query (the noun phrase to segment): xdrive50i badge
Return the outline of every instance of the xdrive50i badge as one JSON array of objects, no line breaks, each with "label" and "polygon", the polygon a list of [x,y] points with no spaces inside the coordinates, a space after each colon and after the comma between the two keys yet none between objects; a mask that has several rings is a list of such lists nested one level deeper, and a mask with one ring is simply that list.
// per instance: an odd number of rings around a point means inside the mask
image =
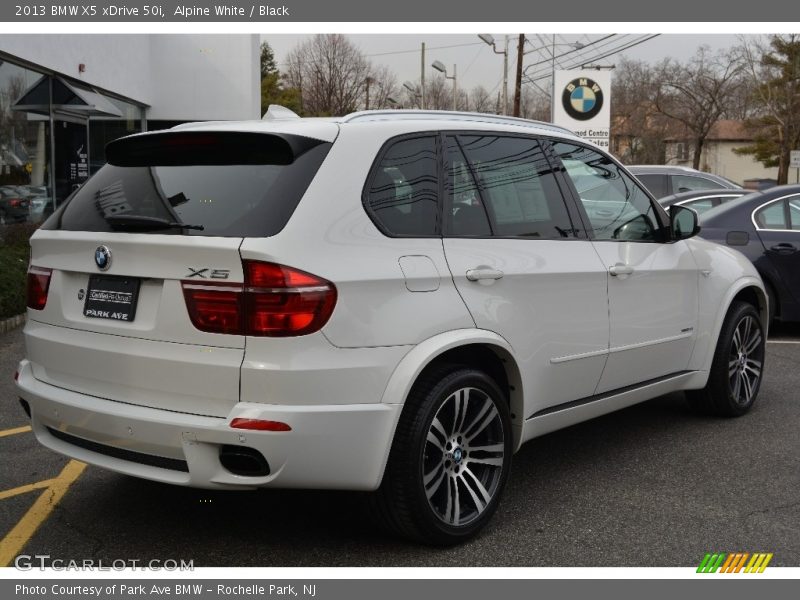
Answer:
[{"label": "xdrive50i badge", "polygon": [[577,120],[584,121],[594,118],[599,113],[602,108],[604,99],[602,90],[598,84],[593,80],[589,78],[578,78],[571,81],[565,88],[562,95],[562,105],[569,116]]}]

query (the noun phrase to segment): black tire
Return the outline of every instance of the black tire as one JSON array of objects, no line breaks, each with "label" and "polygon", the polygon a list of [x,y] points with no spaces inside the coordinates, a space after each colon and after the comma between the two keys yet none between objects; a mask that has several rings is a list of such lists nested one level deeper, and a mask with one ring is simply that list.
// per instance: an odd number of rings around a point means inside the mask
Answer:
[{"label": "black tire", "polygon": [[694,408],[704,413],[727,417],[737,417],[743,415],[749,411],[757,397],[763,375],[765,352],[765,340],[764,331],[758,312],[751,304],[743,302],[734,302],[729,309],[722,327],[717,343],[706,388],[687,392],[687,399]]},{"label": "black tire", "polygon": [[507,399],[493,379],[484,373],[464,366],[446,365],[423,374],[415,384],[407,400],[399,421],[381,487],[370,498],[374,515],[385,528],[400,536],[432,545],[453,545],[464,541],[475,535],[489,521],[497,507],[510,470],[512,447],[511,419]]}]

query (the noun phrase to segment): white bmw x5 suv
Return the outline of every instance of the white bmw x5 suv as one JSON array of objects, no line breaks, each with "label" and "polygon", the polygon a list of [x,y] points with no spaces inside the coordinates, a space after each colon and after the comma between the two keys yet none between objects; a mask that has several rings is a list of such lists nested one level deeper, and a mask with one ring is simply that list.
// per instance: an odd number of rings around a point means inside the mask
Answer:
[{"label": "white bmw x5 suv", "polygon": [[730,416],[745,414],[756,399],[763,372],[767,303],[762,281],[750,262],[732,249],[698,239],[696,213],[682,206],[666,213],[614,158],[565,130],[547,124],[480,114],[405,111],[365,112],[329,119],[303,119],[274,109],[260,122],[200,123],[124,138],[108,144],[104,166],[33,235],[28,284],[27,358],[20,363],[16,386],[39,442],[57,452],[121,473],[173,484],[209,488],[295,487],[371,490],[376,515],[400,535],[435,544],[453,544],[474,535],[493,515],[510,471],[512,454],[531,438],[676,390],[687,390],[690,401],[704,411]]}]

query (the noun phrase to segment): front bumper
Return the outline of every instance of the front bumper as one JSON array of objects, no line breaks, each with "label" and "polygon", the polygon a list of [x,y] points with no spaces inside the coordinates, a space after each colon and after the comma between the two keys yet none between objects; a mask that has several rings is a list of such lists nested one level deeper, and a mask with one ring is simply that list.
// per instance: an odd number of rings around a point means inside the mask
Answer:
[{"label": "front bumper", "polygon": [[[65,390],[35,379],[30,361],[20,362],[17,389],[19,396],[30,404],[33,431],[41,444],[55,451],[87,463],[141,478],[192,487],[237,489],[263,487],[374,490],[380,483],[402,405],[387,404],[303,405],[299,406],[237,403],[225,418],[201,416],[127,404]],[[247,477],[230,473],[220,464],[219,451],[223,445],[247,446],[261,452],[270,465],[270,474],[262,477]],[[236,417],[280,421],[291,425],[292,431],[275,432],[232,429],[228,424]],[[88,442],[78,445],[65,441],[69,436]],[[168,467],[185,462],[185,469]]]}]

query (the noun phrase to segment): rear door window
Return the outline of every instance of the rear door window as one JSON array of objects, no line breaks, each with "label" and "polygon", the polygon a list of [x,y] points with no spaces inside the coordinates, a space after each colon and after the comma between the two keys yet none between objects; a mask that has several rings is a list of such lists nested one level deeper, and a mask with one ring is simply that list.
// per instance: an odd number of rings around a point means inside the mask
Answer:
[{"label": "rear door window", "polygon": [[107,146],[108,163],[85,183],[44,226],[50,229],[104,232],[115,231],[232,237],[267,237],[277,234],[287,223],[330,149],[330,143],[300,136],[229,132],[169,132],[121,139]]},{"label": "rear door window", "polygon": [[719,200],[711,198],[703,198],[705,199],[700,199],[683,203],[684,206],[691,208],[699,214],[706,212],[715,206],[719,204]]},{"label": "rear door window", "polygon": [[768,205],[758,210],[754,216],[760,230],[761,229],[784,230],[789,228],[786,217],[784,201],[778,201]]},{"label": "rear door window", "polygon": [[687,175],[671,175],[672,185],[674,193],[696,190],[711,189],[724,189],[724,186],[710,179],[702,177]]},{"label": "rear door window", "polygon": [[[494,235],[502,237],[523,237],[537,239],[557,239],[573,236],[574,227],[552,169],[538,141],[534,138],[488,135],[463,135],[456,138],[466,160],[468,169],[461,168],[452,137],[449,142],[453,193],[450,197],[454,234],[474,234],[485,228],[480,217],[484,207]],[[470,175],[478,182],[479,198],[468,182]],[[464,231],[458,231],[459,223],[468,228]],[[458,216],[465,210],[471,211],[462,218]]]},{"label": "rear door window", "polygon": [[666,176],[662,174],[642,174],[635,177],[657,198],[661,198],[669,194],[668,187],[668,181]]}]

